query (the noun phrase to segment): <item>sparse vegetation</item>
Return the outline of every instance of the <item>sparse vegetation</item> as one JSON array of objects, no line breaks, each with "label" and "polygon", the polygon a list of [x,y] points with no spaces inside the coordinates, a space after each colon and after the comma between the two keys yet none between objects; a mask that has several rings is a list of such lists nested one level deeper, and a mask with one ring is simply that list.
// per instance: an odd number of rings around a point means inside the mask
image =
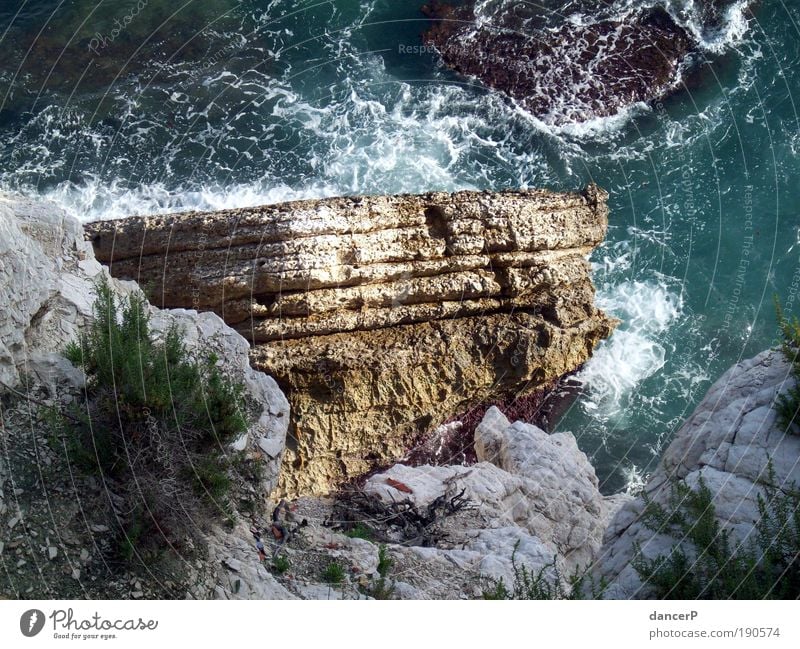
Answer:
[{"label": "sparse vegetation", "polygon": [[344,532],[346,536],[353,538],[357,538],[369,541],[373,539],[374,534],[371,528],[360,522],[358,522],[348,530]]},{"label": "sparse vegetation", "polygon": [[777,412],[778,424],[786,433],[800,434],[800,320],[795,316],[789,318],[784,314],[777,297],[775,301],[776,315],[783,337],[782,351],[792,367],[792,374],[797,383],[778,396],[775,403],[775,408]]},{"label": "sparse vegetation", "polygon": [[787,493],[765,484],[765,495],[758,498],[759,519],[755,522],[754,533],[747,541],[739,544],[717,519],[710,489],[702,480],[695,491],[681,483],[675,486],[667,508],[649,501],[644,512],[644,523],[654,531],[670,534],[679,541],[669,554],[649,561],[639,553],[633,564],[643,582],[654,588],[656,596],[663,599],[794,599],[800,596],[800,493],[794,490]]},{"label": "sparse vegetation", "polygon": [[283,574],[289,569],[290,565],[289,561],[287,557],[283,555],[277,555],[272,561],[271,567],[274,572],[278,574]]},{"label": "sparse vegetation", "polygon": [[386,545],[382,544],[379,546],[377,571],[379,576],[368,592],[370,596],[377,600],[387,600],[392,599],[395,589],[394,584],[387,578],[395,562],[389,555]]},{"label": "sparse vegetation", "polygon": [[328,563],[322,573],[322,578],[325,583],[332,584],[340,584],[344,581],[345,575],[345,571],[341,564],[335,561]]},{"label": "sparse vegetation", "polygon": [[518,541],[515,545],[511,558],[514,574],[513,583],[509,587],[502,579],[492,580],[483,592],[483,598],[489,600],[573,600],[589,598],[599,599],[606,586],[604,582],[596,584],[586,570],[576,570],[572,576],[565,580],[558,569],[555,556],[551,563],[545,565],[536,572],[517,562]]},{"label": "sparse vegetation", "polygon": [[242,385],[229,380],[219,369],[214,355],[201,359],[192,358],[183,343],[183,332],[176,326],[170,327],[159,341],[151,330],[145,299],[135,294],[119,301],[105,279],[98,282],[93,323],[79,341],[68,344],[64,356],[86,374],[87,386],[81,401],[52,420],[55,436],[77,474],[100,476],[113,493],[118,514],[121,558],[128,561],[138,554],[167,546],[177,548],[188,538],[194,538],[202,513],[221,512],[229,518],[231,509],[227,501],[230,484],[223,447],[246,429],[248,423]]}]

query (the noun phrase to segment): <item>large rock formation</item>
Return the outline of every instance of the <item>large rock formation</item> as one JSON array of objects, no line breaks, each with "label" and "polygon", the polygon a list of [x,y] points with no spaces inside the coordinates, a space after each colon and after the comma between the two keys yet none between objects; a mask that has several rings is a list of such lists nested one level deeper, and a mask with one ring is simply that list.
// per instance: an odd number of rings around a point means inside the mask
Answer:
[{"label": "large rock formation", "polygon": [[[764,484],[770,484],[787,492],[800,486],[800,436],[789,434],[778,428],[773,405],[776,395],[794,384],[790,365],[781,352],[771,350],[733,366],[712,387],[665,452],[659,467],[648,482],[645,492],[652,501],[668,508],[674,485],[680,482],[695,490],[702,479],[711,491],[717,518],[738,543],[753,537],[753,525],[759,518],[758,497],[765,495]],[[597,560],[596,573],[610,583],[606,598],[647,598],[651,592],[647,584],[643,584],[632,563],[639,546],[646,559],[667,555],[677,540],[671,536],[657,533],[642,523],[641,516],[646,504],[643,495],[625,505],[610,524]]]},{"label": "large rock formation", "polygon": [[150,287],[151,299],[161,306],[214,310],[253,342],[252,363],[276,378],[292,403],[292,422],[281,486],[282,494],[324,493],[337,483],[399,458],[414,439],[455,413],[479,403],[530,392],[579,367],[614,324],[596,308],[586,257],[603,238],[607,224],[606,194],[592,185],[582,194],[561,194],[544,191],[338,198],[209,213],[174,214],[89,224],[86,229],[97,255],[117,278],[135,279]]},{"label": "large rock formation", "polygon": [[[663,97],[681,84],[680,69],[686,57],[696,45],[689,34],[664,10],[650,8],[603,16],[597,3],[583,3],[588,15],[583,21],[567,20],[568,11],[546,11],[535,2],[528,9],[521,3],[496,3],[489,6],[490,15],[475,16],[475,2],[456,6],[434,1],[422,10],[435,21],[424,37],[425,43],[434,46],[447,66],[459,73],[476,78],[485,85],[505,92],[547,125],[560,125],[613,115],[638,102],[646,102]],[[551,24],[543,14],[560,17],[560,23]]]}]

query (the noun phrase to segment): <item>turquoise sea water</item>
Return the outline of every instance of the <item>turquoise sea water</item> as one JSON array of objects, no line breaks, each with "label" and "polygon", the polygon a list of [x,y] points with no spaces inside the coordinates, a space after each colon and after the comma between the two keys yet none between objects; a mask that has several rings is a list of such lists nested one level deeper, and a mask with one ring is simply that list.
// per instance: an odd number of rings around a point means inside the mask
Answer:
[{"label": "turquoise sea water", "polygon": [[[744,18],[734,10],[720,30],[703,32],[705,64],[687,78],[683,90],[661,103],[588,124],[553,131],[504,98],[438,67],[435,56],[416,47],[426,26],[417,2],[377,0],[319,2],[278,0],[13,1],[0,7],[0,188],[54,199],[84,220],[190,208],[214,208],[338,194],[523,187],[580,188],[592,179],[610,192],[611,224],[607,241],[593,256],[599,303],[624,322],[580,374],[586,389],[558,426],[575,433],[582,448],[593,458],[606,491],[618,489],[651,471],[660,449],[724,368],[775,343],[774,294],[798,313],[800,277],[800,120],[800,2],[761,2]],[[575,2],[552,3],[551,20],[575,19]]]}]

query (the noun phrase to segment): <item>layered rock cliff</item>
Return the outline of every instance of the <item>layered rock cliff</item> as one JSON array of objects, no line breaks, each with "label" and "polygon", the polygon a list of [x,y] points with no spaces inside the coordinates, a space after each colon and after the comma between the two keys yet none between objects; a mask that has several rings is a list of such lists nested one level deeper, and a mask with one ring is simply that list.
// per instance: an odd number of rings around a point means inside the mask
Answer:
[{"label": "layered rock cliff", "polygon": [[586,362],[596,344],[611,332],[614,322],[596,309],[586,256],[604,237],[607,224],[606,194],[592,185],[579,195],[540,191],[489,193],[467,192],[313,200],[221,212],[177,214],[92,223],[85,227],[98,259],[108,264],[113,276],[140,281],[158,306],[212,309],[253,342],[252,364],[275,377],[292,404],[292,419],[280,489],[284,495],[327,493],[338,483],[400,458],[414,440],[460,410],[499,398],[513,398],[542,387]]}]

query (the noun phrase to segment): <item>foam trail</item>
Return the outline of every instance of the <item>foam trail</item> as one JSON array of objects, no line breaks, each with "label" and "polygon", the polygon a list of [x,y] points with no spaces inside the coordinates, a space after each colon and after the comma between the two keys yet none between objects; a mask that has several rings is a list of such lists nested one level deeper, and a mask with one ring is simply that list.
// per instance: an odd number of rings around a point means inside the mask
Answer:
[{"label": "foam trail", "polygon": [[665,362],[668,350],[663,343],[664,335],[683,313],[683,298],[670,291],[665,282],[649,281],[626,281],[614,286],[606,286],[598,292],[597,304],[608,313],[622,320],[622,325],[610,338],[602,343],[577,377],[585,387],[585,396],[582,402],[583,407],[597,417],[604,418],[621,415],[629,398],[642,383],[661,369]]},{"label": "foam trail", "polygon": [[43,198],[57,204],[67,212],[82,221],[117,219],[135,215],[146,215],[187,211],[213,211],[262,205],[311,198],[322,198],[341,194],[341,188],[331,184],[317,183],[300,190],[280,184],[269,185],[260,183],[232,185],[223,187],[205,186],[182,189],[171,189],[162,184],[139,185],[134,189],[130,189],[117,182],[105,183],[97,181],[91,181],[80,185],[66,182],[43,194]]}]

